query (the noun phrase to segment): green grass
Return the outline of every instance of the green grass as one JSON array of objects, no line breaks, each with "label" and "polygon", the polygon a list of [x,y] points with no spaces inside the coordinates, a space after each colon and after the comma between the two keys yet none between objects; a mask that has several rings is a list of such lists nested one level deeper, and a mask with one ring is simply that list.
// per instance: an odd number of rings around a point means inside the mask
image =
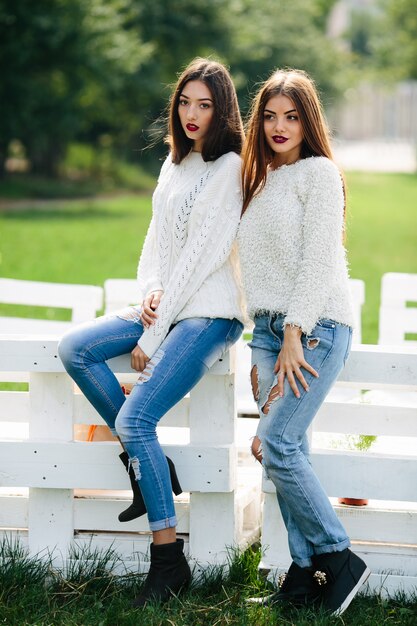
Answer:
[{"label": "green grass", "polygon": [[[137,195],[98,199],[37,203],[35,207],[24,209],[20,203],[18,208],[0,211],[0,275],[7,277],[70,283],[102,284],[107,277],[135,277],[138,258],[151,214],[150,196]],[[366,284],[366,300],[363,312],[363,342],[377,343],[378,331],[378,315],[381,275],[388,271],[417,273],[417,238],[415,225],[417,201],[417,175],[349,173],[347,177],[348,187],[348,227],[347,245],[352,277],[364,279]],[[46,315],[53,319],[67,319],[67,312],[37,310],[33,308],[26,311],[27,316]],[[10,314],[11,308],[2,306],[0,314]]]},{"label": "green grass", "polygon": [[[0,276],[45,281],[102,285],[106,278],[135,277],[138,258],[150,218],[151,206],[149,196],[120,196],[112,199],[79,200],[60,204],[48,203],[35,209],[9,210],[0,213]],[[3,305],[0,309],[0,313],[7,315],[13,311],[33,317],[45,314],[51,319],[68,319],[68,311],[45,311],[35,308],[11,307]]]},{"label": "green grass", "polygon": [[9,626],[143,626],[274,626],[278,624],[289,626],[328,626],[336,624],[348,626],[414,626],[417,619],[417,603],[415,597],[408,600],[400,597],[388,601],[377,597],[358,597],[340,619],[331,618],[322,611],[270,608],[245,604],[245,598],[264,593],[270,586],[258,573],[257,567],[261,556],[259,550],[248,549],[245,553],[231,552],[228,570],[217,567],[208,570],[194,582],[189,591],[163,606],[153,605],[140,610],[133,610],[130,605],[143,583],[143,576],[129,574],[113,576],[112,569],[121,562],[113,551],[101,552],[86,549],[73,552],[70,566],[63,573],[53,569],[50,557],[43,561],[29,557],[21,545],[4,541],[0,545],[0,622]]},{"label": "green grass", "polygon": [[376,343],[378,338],[378,313],[380,301],[381,275],[387,272],[396,272],[417,273],[417,236],[416,221],[417,199],[417,176],[404,174],[347,173],[348,191],[347,247],[352,278],[364,279],[366,286],[366,296],[362,314],[363,343]]}]

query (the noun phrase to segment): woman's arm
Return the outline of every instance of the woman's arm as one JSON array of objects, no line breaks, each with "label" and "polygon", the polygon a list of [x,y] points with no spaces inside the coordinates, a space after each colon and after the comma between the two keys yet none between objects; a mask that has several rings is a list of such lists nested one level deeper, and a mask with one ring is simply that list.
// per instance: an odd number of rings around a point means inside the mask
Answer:
[{"label": "woman's arm", "polygon": [[[141,296],[139,300],[144,300],[147,295],[151,292],[163,290],[159,260],[157,240],[157,228],[156,224],[157,218],[153,211],[152,217],[143,246],[138,265],[137,272],[137,280]],[[169,154],[162,165],[158,179],[158,186],[172,164],[171,155]]]},{"label": "woman's arm", "polygon": [[334,284],[336,273],[336,266],[342,243],[344,195],[340,172],[332,161],[324,158],[312,158],[302,190],[305,198],[305,210],[302,228],[302,255],[284,324],[299,326],[305,334],[310,334],[317,322],[325,306]]},{"label": "woman's arm", "polygon": [[139,262],[137,272],[137,280],[141,296],[142,301],[150,291],[162,290],[161,275],[160,273],[156,234],[156,218],[153,216],[146,235]]},{"label": "woman's arm", "polygon": [[302,368],[318,378],[318,374],[305,359],[301,339],[302,332],[310,334],[316,324],[324,308],[334,282],[337,259],[342,240],[344,195],[340,174],[333,162],[320,158],[310,164],[315,166],[309,171],[303,187],[305,202],[305,210],[303,224],[303,246],[301,260],[288,310],[284,322],[284,342],[276,363],[274,371],[278,374],[278,395],[283,396],[285,376],[296,397],[301,397],[296,379],[307,392],[309,388],[303,374]]}]

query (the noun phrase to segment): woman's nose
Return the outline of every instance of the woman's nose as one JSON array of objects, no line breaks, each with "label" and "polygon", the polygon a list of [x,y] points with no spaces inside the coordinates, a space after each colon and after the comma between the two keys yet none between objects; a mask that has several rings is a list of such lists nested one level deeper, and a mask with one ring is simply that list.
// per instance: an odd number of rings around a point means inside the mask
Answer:
[{"label": "woman's nose", "polygon": [[278,117],[276,121],[275,130],[275,131],[281,133],[279,134],[283,134],[285,129],[285,120],[282,118]]},{"label": "woman's nose", "polygon": [[190,105],[187,112],[187,119],[191,120],[196,119],[196,108],[194,105]]}]

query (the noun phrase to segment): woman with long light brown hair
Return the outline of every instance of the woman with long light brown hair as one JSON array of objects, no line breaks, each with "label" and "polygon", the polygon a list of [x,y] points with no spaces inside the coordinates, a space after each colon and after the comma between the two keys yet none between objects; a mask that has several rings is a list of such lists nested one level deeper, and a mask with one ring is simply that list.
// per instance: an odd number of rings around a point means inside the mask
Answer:
[{"label": "woman with long light brown hair", "polygon": [[253,337],[251,381],[261,420],[251,449],[276,487],[279,505],[287,530],[292,563],[280,590],[266,598],[252,599],[266,604],[285,603],[308,605],[320,604],[335,614],[342,614],[371,572],[365,563],[349,550],[350,542],[308,460],[307,429],[344,365],[350,350],[353,319],[348,282],[348,274],[343,243],[345,203],[343,177],[333,161],[328,132],[315,86],[308,74],[298,70],[276,71],[264,84],[254,99],[243,156],[243,213],[238,238],[243,282],[246,294],[249,314],[255,322]]}]

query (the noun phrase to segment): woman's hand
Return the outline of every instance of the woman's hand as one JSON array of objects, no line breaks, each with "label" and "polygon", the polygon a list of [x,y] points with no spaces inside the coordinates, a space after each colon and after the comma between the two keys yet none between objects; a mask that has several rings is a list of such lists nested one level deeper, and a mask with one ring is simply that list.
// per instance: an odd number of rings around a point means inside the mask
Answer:
[{"label": "woman's hand", "polygon": [[301,338],[302,332],[300,328],[287,325],[284,332],[284,341],[279,355],[274,368],[274,372],[278,374],[278,393],[281,398],[284,394],[284,381],[286,375],[292,390],[297,398],[301,397],[296,381],[297,377],[304,390],[308,392],[309,388],[301,370],[303,368],[317,378],[320,375],[305,361]]},{"label": "woman's hand", "polygon": [[145,369],[148,362],[150,360],[148,356],[143,352],[141,348],[137,345],[131,353],[131,365],[132,369],[137,370],[135,371],[141,372]]},{"label": "woman's hand", "polygon": [[163,290],[158,290],[150,293],[146,296],[142,304],[142,308],[140,318],[144,327],[149,329],[149,326],[154,324],[158,316],[155,312],[160,303],[163,294]]}]

